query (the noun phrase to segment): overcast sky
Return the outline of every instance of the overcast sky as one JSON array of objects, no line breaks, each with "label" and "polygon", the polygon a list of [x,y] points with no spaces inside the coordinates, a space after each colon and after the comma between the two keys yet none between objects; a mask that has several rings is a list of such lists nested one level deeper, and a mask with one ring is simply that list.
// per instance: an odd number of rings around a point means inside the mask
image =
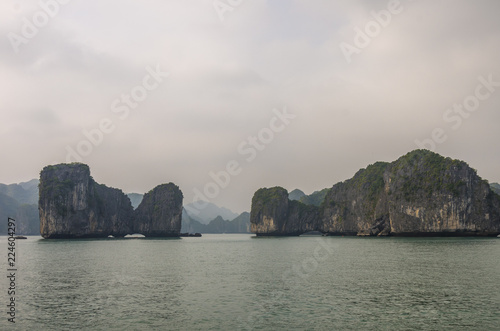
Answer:
[{"label": "overcast sky", "polygon": [[[351,177],[359,169],[377,161],[391,161],[418,147],[415,141],[434,138],[434,145],[425,145],[443,155],[465,160],[490,182],[500,182],[500,129],[500,54],[500,1],[401,0],[398,6],[387,1],[275,0],[145,0],[73,1],[55,6],[55,0],[44,0],[45,10],[38,1],[6,0],[0,3],[0,147],[0,183],[14,183],[35,178],[45,165],[66,162],[72,149],[71,162],[79,158],[89,165],[96,181],[130,192],[144,193],[159,184],[172,181],[181,187],[187,204],[193,200],[196,190],[209,192],[210,201],[238,212],[249,210],[253,193],[260,187],[282,186],[290,190],[298,187],[308,194]],[[219,183],[210,176],[210,172],[219,173]],[[229,167],[232,173],[225,177],[220,173]],[[83,131],[92,132],[89,139]]]}]

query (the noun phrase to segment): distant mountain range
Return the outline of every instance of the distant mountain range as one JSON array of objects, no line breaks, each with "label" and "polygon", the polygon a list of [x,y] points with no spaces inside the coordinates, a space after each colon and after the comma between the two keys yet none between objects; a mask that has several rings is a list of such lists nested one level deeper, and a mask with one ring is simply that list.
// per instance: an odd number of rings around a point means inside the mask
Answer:
[{"label": "distant mountain range", "polygon": [[324,199],[329,190],[330,189],[326,188],[325,189],[318,191],[316,191],[309,195],[307,195],[302,191],[298,189],[293,190],[289,194],[289,199],[299,201],[307,205],[311,205],[320,206],[320,205]]},{"label": "distant mountain range", "polygon": [[144,195],[143,194],[135,193],[130,193],[126,194],[129,198],[134,209],[135,209],[138,207],[142,200]]},{"label": "distant mountain range", "polygon": [[212,220],[207,224],[203,224],[191,218],[184,208],[183,212],[181,233],[250,233],[250,215],[248,212],[244,212],[232,220],[225,220],[220,216],[218,216]]},{"label": "distant mountain range", "polygon": [[496,193],[500,195],[500,184],[496,183],[491,183],[490,186],[492,190]]},{"label": "distant mountain range", "polygon": [[38,212],[38,185],[39,181],[36,178],[27,182],[23,182],[18,184],[12,184],[8,185],[4,184],[0,184],[0,234],[7,235],[7,218],[12,216],[16,221],[16,234],[33,235],[39,235],[40,233],[39,217]]},{"label": "distant mountain range", "polygon": [[191,219],[195,220],[203,224],[209,224],[213,220],[219,216],[226,220],[232,220],[239,216],[238,214],[226,208],[218,206],[212,203],[205,202],[206,206],[202,209],[198,209],[195,204],[191,203],[184,206],[189,215]]},{"label": "distant mountain range", "polygon": [[0,193],[4,194],[14,199],[21,204],[38,204],[38,189],[39,179],[34,179],[27,182],[23,182],[18,184],[12,184],[8,185],[4,184],[0,184]]}]

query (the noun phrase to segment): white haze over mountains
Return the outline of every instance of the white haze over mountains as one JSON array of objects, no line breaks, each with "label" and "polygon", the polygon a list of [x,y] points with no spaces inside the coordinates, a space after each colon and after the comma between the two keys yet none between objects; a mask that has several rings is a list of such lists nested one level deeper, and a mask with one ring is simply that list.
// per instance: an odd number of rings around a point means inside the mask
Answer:
[{"label": "white haze over mountains", "polygon": [[188,204],[184,206],[188,214],[191,219],[196,220],[203,224],[207,224],[214,219],[219,216],[220,216],[225,220],[231,221],[240,215],[224,207],[220,207],[212,203],[208,203],[205,208],[198,210],[194,208],[193,204]]},{"label": "white haze over mountains", "polygon": [[[0,124],[0,183],[14,183],[34,179],[45,165],[62,162],[79,159],[73,155],[81,147],[81,161],[88,164],[96,181],[129,192],[146,192],[161,183],[174,182],[183,190],[185,205],[206,192],[210,202],[239,212],[250,209],[251,197],[258,188],[279,185],[291,190],[298,188],[309,194],[349,178],[359,169],[379,160],[391,161],[418,147],[417,140],[443,155],[467,161],[485,180],[500,182],[498,145],[500,116],[500,1],[400,0],[396,7],[390,1],[270,0],[242,1],[223,12],[215,10],[213,0],[83,1],[27,0],[0,3],[0,110],[2,117]],[[50,18],[46,13],[39,3],[53,4]],[[294,118],[278,118],[284,110]],[[134,92],[138,100],[126,97]]]}]

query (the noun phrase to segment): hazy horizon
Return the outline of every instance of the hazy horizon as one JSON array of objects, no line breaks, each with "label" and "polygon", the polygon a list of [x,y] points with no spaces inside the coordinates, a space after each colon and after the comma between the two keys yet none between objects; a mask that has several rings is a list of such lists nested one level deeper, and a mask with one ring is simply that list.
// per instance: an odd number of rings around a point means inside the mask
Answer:
[{"label": "hazy horizon", "polygon": [[356,1],[335,3],[325,0],[276,2],[263,0],[229,2],[208,0],[122,2],[115,0],[102,3],[47,0],[0,3],[0,68],[1,154],[0,183],[21,183],[37,177],[41,169],[48,164],[78,161],[88,164],[95,181],[133,193],[145,193],[160,183],[173,182],[183,190],[185,205],[202,193],[212,203],[239,213],[250,210],[252,194],[261,187],[283,186],[290,191],[297,188],[308,194],[352,177],[356,171],[378,161],[391,161],[422,146],[448,157],[464,160],[489,182],[500,182],[498,145],[500,116],[500,19],[500,3],[492,0],[476,1]]}]

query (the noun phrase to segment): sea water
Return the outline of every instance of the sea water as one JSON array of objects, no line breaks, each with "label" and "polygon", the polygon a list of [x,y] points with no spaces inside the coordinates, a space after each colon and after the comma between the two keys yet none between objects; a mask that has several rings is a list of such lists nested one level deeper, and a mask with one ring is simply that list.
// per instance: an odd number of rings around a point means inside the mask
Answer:
[{"label": "sea water", "polygon": [[280,238],[258,238],[253,235],[235,234],[207,235],[199,238],[165,239],[145,239],[47,240],[37,237],[16,241],[16,259],[15,324],[8,321],[9,288],[6,236],[0,240],[2,254],[0,290],[1,310],[0,329],[45,330],[333,330],[500,330],[500,238],[373,238],[308,236]]}]

